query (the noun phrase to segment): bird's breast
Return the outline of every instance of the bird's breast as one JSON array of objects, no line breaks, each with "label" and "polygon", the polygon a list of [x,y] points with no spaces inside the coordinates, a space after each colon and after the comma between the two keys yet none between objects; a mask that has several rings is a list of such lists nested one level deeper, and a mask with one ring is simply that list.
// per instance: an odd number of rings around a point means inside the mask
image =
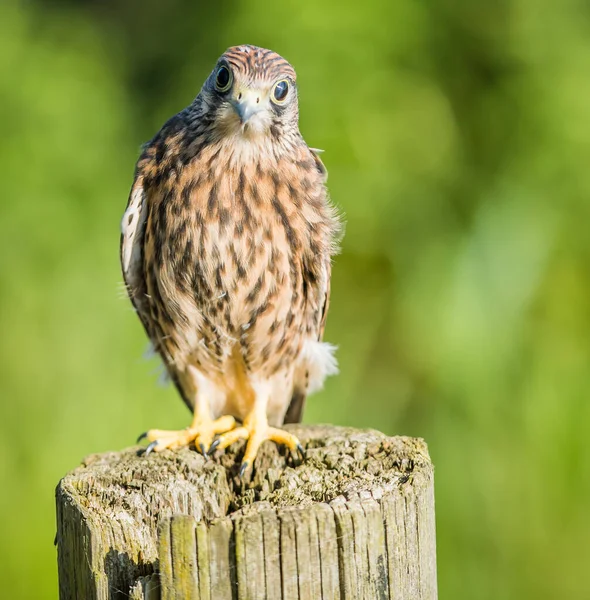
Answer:
[{"label": "bird's breast", "polygon": [[288,168],[263,169],[258,165],[226,170],[211,160],[188,170],[155,195],[148,221],[146,261],[152,265],[147,274],[148,291],[156,314],[162,322],[171,348],[186,361],[194,360],[211,368],[222,368],[238,347],[247,368],[275,371],[299,352],[304,328],[303,254],[310,251],[318,220],[305,215],[304,205],[308,194],[301,183]]}]

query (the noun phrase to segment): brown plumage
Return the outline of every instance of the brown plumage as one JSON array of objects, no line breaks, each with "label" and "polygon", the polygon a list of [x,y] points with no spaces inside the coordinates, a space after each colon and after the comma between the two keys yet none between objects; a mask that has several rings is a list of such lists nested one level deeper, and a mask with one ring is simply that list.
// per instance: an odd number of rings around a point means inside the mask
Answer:
[{"label": "brown plumage", "polygon": [[[135,178],[122,224],[121,261],[129,295],[151,341],[188,406],[195,411],[192,426],[179,432],[153,430],[147,433],[151,451],[193,442],[204,452],[211,447],[215,433],[223,434],[213,445],[222,448],[240,438],[249,438],[243,465],[250,465],[262,440],[271,439],[295,449],[299,444],[292,435],[269,426],[300,420],[305,396],[321,386],[325,377],[337,371],[332,347],[321,342],[329,300],[331,261],[340,224],[325,190],[326,171],[316,151],[309,148],[299,132],[296,75],[291,65],[276,53],[252,46],[238,46],[224,53],[193,103],[168,121],[144,149],[136,167]],[[244,424],[234,429],[234,417]]]}]

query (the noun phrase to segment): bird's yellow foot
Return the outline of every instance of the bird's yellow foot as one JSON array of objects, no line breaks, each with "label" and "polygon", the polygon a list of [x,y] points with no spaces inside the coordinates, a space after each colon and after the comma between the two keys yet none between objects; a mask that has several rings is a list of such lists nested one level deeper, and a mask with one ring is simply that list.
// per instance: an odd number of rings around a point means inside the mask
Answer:
[{"label": "bird's yellow foot", "polygon": [[284,430],[269,426],[265,416],[261,417],[254,415],[249,415],[245,420],[243,425],[225,433],[215,440],[211,446],[209,452],[210,454],[217,449],[224,449],[240,439],[246,439],[248,440],[239,473],[241,478],[251,465],[252,465],[262,443],[267,440],[284,445],[289,449],[292,455],[297,455],[302,461],[305,456],[305,452],[298,438]]},{"label": "bird's yellow foot", "polygon": [[195,446],[204,456],[211,447],[216,434],[228,432],[233,429],[235,425],[235,421],[233,417],[227,415],[214,420],[207,418],[195,419],[191,425],[183,430],[162,430],[152,429],[140,435],[137,442],[145,438],[150,442],[146,449],[145,454],[147,455],[154,451],[160,451],[166,449],[173,449],[194,443]]}]

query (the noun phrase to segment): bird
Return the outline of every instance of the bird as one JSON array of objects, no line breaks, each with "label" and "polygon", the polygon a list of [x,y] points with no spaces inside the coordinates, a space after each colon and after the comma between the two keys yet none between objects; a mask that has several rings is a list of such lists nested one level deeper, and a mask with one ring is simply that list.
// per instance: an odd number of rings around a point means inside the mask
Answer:
[{"label": "bird", "polygon": [[322,340],[330,301],[331,267],[342,236],[342,220],[326,189],[327,171],[316,149],[308,147],[299,130],[298,92],[295,69],[276,52],[251,45],[233,46],[222,54],[194,100],[162,126],[158,133],[142,147],[121,227],[120,256],[125,287],[152,345],[193,416],[190,426],[181,431],[152,429],[139,437],[148,439],[147,453],[193,445],[206,456],[246,439],[240,475],[252,466],[261,444],[267,440],[286,446],[294,458],[305,453],[298,438],[280,426],[301,421],[306,396],[322,388],[325,378],[338,372],[334,346]]}]

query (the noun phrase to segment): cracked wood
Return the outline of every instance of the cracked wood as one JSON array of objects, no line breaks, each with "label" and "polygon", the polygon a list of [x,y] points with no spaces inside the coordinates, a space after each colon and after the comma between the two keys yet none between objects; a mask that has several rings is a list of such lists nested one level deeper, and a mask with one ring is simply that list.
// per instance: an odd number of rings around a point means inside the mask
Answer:
[{"label": "cracked wood", "polygon": [[138,448],[86,457],[82,465],[64,477],[57,488],[59,586],[61,600],[133,598],[137,600],[207,599],[216,600],[314,600],[323,599],[360,600],[436,600],[436,575],[433,470],[425,443],[418,439],[386,436],[376,431],[327,426],[288,426],[306,446],[306,463],[293,468],[274,444],[265,444],[255,462],[255,472],[247,482],[236,477],[243,445],[239,442],[218,457],[206,460],[193,450],[167,451],[146,458],[138,454]]}]

